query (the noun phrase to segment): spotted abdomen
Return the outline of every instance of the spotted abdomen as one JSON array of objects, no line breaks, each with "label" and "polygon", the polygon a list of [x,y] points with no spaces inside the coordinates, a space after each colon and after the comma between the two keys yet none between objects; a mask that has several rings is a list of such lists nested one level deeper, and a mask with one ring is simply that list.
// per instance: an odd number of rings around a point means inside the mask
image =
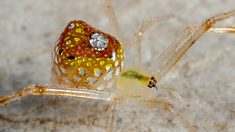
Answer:
[{"label": "spotted abdomen", "polygon": [[108,87],[112,81],[120,72],[122,68],[124,56],[123,54],[123,50],[120,43],[115,38],[108,34],[94,28],[83,21],[74,20],[70,22],[65,29],[61,35],[53,51],[52,60],[52,80],[57,83],[79,88],[94,89],[102,90]]}]

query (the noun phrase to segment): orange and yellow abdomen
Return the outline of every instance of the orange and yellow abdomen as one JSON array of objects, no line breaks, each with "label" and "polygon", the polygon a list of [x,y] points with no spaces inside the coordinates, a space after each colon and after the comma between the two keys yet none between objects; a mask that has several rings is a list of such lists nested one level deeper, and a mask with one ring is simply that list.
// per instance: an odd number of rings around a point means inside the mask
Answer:
[{"label": "orange and yellow abdomen", "polygon": [[81,88],[103,90],[108,87],[109,83],[119,74],[122,68],[124,56],[123,50],[120,43],[115,38],[108,34],[94,28],[83,21],[77,20],[70,22],[65,29],[61,35],[54,49],[52,57],[52,74],[53,72],[52,81],[63,85]]}]

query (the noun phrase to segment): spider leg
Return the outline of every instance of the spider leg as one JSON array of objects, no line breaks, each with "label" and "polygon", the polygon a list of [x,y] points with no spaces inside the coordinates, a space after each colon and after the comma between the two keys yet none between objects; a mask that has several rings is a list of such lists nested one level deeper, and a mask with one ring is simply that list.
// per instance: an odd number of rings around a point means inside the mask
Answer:
[{"label": "spider leg", "polygon": [[183,105],[188,106],[189,106],[181,95],[175,90],[171,88],[167,87],[162,87],[164,88],[160,87],[158,89],[159,91],[168,93],[173,96],[183,104]]},{"label": "spider leg", "polygon": [[104,8],[109,20],[113,31],[115,35],[116,36],[120,39],[122,40],[124,39],[121,33],[118,21],[117,20],[115,13],[110,0],[100,0],[101,3]]},{"label": "spider leg", "polygon": [[[163,58],[165,59],[164,61],[160,61],[159,71],[157,71],[156,76],[157,80],[161,80],[159,79],[166,74],[180,59],[193,45],[203,34],[209,30],[214,26],[216,22],[224,20],[233,16],[235,16],[235,10],[233,10],[229,11],[229,12],[216,15],[208,19],[203,23],[199,27],[198,29],[192,29],[192,33],[191,31],[186,37],[182,39],[182,37],[171,45],[169,46],[174,48],[172,49],[167,48],[163,53],[168,52],[170,53],[165,57]],[[162,54],[161,56],[160,54],[160,60],[161,58]]]},{"label": "spider leg", "polygon": [[[157,63],[152,65],[151,68],[152,70],[154,66],[155,68],[156,66],[159,70],[161,68],[159,67],[164,67],[164,66],[166,62],[169,58],[170,57],[174,55],[177,47],[181,44],[181,40],[182,41],[186,38],[193,32],[194,32],[196,28],[198,28],[198,26],[196,27],[197,26],[192,26],[185,28],[185,29],[180,37],[173,42],[168,48],[164,50],[156,60],[157,61],[159,62]],[[157,79],[158,81],[158,78]]]},{"label": "spider leg", "polygon": [[115,102],[114,101],[111,105],[111,112],[110,117],[108,123],[107,131],[110,132],[114,131],[113,130],[113,126],[116,113],[116,107],[117,103]]},{"label": "spider leg", "polygon": [[209,32],[222,33],[235,33],[235,27],[227,27],[225,28],[212,28],[208,30]]},{"label": "spider leg", "polygon": [[156,17],[151,17],[143,22],[143,24],[141,24],[135,34],[135,40],[137,49],[136,50],[136,65],[140,65],[141,63],[141,41],[144,33],[149,29],[155,24],[168,20],[173,16],[154,16]]},{"label": "spider leg", "polygon": [[[214,28],[210,28],[207,32],[222,33],[235,33],[235,27],[216,27]],[[195,25],[193,26],[187,27],[195,30],[199,29],[200,26],[199,25]]]},{"label": "spider leg", "polygon": [[100,91],[90,90],[81,89],[75,88],[65,88],[62,86],[55,86],[57,87],[51,86],[33,85],[31,85],[23,89],[21,89],[17,92],[12,93],[4,96],[0,96],[0,105],[3,105],[22,98],[31,95],[46,95],[61,96],[65,96],[85,98],[102,100],[107,101],[109,101],[113,99],[113,95],[110,93]]},{"label": "spider leg", "polygon": [[172,104],[165,101],[159,100],[160,99],[155,99],[153,100],[143,100],[146,105],[151,108],[160,108],[167,111],[171,113],[178,118],[178,119],[184,126],[189,132],[193,132],[197,131],[195,129],[184,116],[180,114],[180,113]]}]

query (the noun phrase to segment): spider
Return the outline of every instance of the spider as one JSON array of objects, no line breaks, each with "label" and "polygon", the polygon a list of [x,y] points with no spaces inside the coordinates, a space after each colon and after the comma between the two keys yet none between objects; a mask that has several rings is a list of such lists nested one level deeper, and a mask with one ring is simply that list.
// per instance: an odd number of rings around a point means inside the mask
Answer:
[{"label": "spider", "polygon": [[[103,4],[106,9],[115,34],[121,41],[110,35],[91,26],[85,22],[80,20],[71,21],[65,28],[56,44],[52,54],[52,68],[51,66],[52,75],[50,84],[46,85],[32,85],[11,94],[0,97],[0,104],[6,104],[10,102],[24,97],[30,95],[51,95],[68,96],[101,100],[112,102],[112,114],[107,129],[111,132],[115,113],[116,105],[128,102],[134,102],[139,105],[152,108],[160,108],[174,114],[189,131],[196,131],[190,124],[171,103],[167,101],[167,98],[161,98],[156,96],[156,92],[165,91],[165,92],[176,93],[170,89],[160,89],[157,85],[161,79],[180,59],[185,53],[202,35],[208,31],[213,32],[235,32],[234,28],[212,28],[217,21],[221,21],[235,15],[235,10],[225,13],[216,15],[208,19],[199,26],[187,27],[181,37],[174,42],[161,54],[157,60],[161,63],[158,64],[158,70],[154,73],[145,73],[144,70],[139,68],[138,66],[141,61],[138,56],[136,62],[136,67],[132,68],[127,68],[123,67],[124,55],[124,50],[121,42],[125,42],[120,30],[113,10],[110,1],[104,0]],[[143,34],[153,23],[166,20],[169,18],[167,17],[153,17],[148,20],[142,25],[140,27],[136,34],[137,54],[140,57],[140,42]]]}]

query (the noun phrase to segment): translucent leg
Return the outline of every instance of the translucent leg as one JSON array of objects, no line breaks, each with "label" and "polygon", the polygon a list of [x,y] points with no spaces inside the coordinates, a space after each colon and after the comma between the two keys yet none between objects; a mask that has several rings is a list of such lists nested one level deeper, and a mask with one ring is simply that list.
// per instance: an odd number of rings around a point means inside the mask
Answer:
[{"label": "translucent leg", "polygon": [[[155,66],[157,65],[157,69],[161,69],[159,68],[164,67],[165,63],[166,63],[167,59],[171,59],[168,57],[172,57],[175,52],[177,47],[181,44],[181,40],[182,41],[186,38],[194,31],[198,28],[200,27],[196,26],[198,27],[194,26],[189,26],[191,27],[187,27],[179,38],[172,43],[168,48],[164,50],[156,60],[157,62],[158,63],[152,65]],[[153,70],[153,67],[152,68]],[[158,78],[157,79],[158,81]]]},{"label": "translucent leg", "polygon": [[225,28],[213,28],[209,29],[209,32],[224,33],[235,33],[235,27],[227,27]]},{"label": "translucent leg", "polygon": [[172,88],[168,88],[164,87],[165,88],[159,88],[157,89],[161,92],[165,92],[170,94],[171,95],[172,95],[184,105],[187,106],[189,106],[186,102],[183,97],[181,97],[179,93],[173,89]]},{"label": "translucent leg", "polygon": [[184,126],[186,128],[188,128],[186,129],[190,132],[196,132],[196,129],[191,125],[187,119],[180,114],[180,112],[176,110],[173,106],[170,106],[165,109],[169,111],[176,116]]},{"label": "translucent leg", "polygon": [[176,116],[186,129],[190,132],[195,132],[196,130],[189,122],[186,118],[184,118],[176,108],[173,108],[175,107],[171,104],[170,103],[159,100],[145,100],[145,104],[150,107],[153,108],[160,108],[167,111],[171,113],[175,116]]},{"label": "translucent leg", "polygon": [[113,130],[113,126],[115,118],[116,112],[116,102],[113,102],[111,106],[111,112],[108,124],[107,130],[108,132],[112,132]]},{"label": "translucent leg", "polygon": [[111,93],[104,92],[92,90],[82,89],[74,88],[70,88],[58,87],[46,86],[32,85],[18,91],[4,96],[0,96],[0,105],[3,105],[9,103],[13,101],[18,100],[29,95],[50,95],[65,96],[76,97],[85,98],[96,99],[100,100],[109,101],[113,99],[113,97]]},{"label": "translucent leg", "polygon": [[111,0],[100,0],[102,4],[102,6],[103,6],[105,10],[107,15],[108,15],[109,20],[114,33],[118,38],[122,40],[124,39],[121,33],[118,21],[117,20],[114,10],[110,1]]},{"label": "translucent leg", "polygon": [[141,25],[139,27],[135,34],[136,46],[137,47],[136,52],[136,65],[142,64],[141,63],[141,42],[143,34],[155,24],[165,21],[171,18],[173,16],[160,16],[162,17],[158,16],[160,17],[156,16],[158,17],[152,17],[144,21],[145,22]]},{"label": "translucent leg", "polygon": [[[210,28],[207,32],[223,33],[232,33],[230,34],[235,33],[235,27],[216,27],[214,28]],[[199,25],[195,25],[193,26],[187,27],[195,30],[194,31],[198,30],[200,27]]]},{"label": "translucent leg", "polygon": [[159,67],[158,66],[159,70],[156,74],[156,77],[158,81],[159,81],[161,77],[165,75],[180,59],[193,45],[203,34],[209,30],[214,26],[216,22],[224,20],[233,16],[235,16],[235,10],[232,10],[226,13],[219,14],[208,19],[196,30],[194,28],[189,34],[182,38],[182,37],[171,45],[169,46],[174,48],[168,48],[162,53],[165,54],[166,52],[169,53],[166,57],[165,55],[163,59],[161,56],[160,54],[160,58],[157,60],[161,59],[163,61],[159,62],[160,66]]}]

